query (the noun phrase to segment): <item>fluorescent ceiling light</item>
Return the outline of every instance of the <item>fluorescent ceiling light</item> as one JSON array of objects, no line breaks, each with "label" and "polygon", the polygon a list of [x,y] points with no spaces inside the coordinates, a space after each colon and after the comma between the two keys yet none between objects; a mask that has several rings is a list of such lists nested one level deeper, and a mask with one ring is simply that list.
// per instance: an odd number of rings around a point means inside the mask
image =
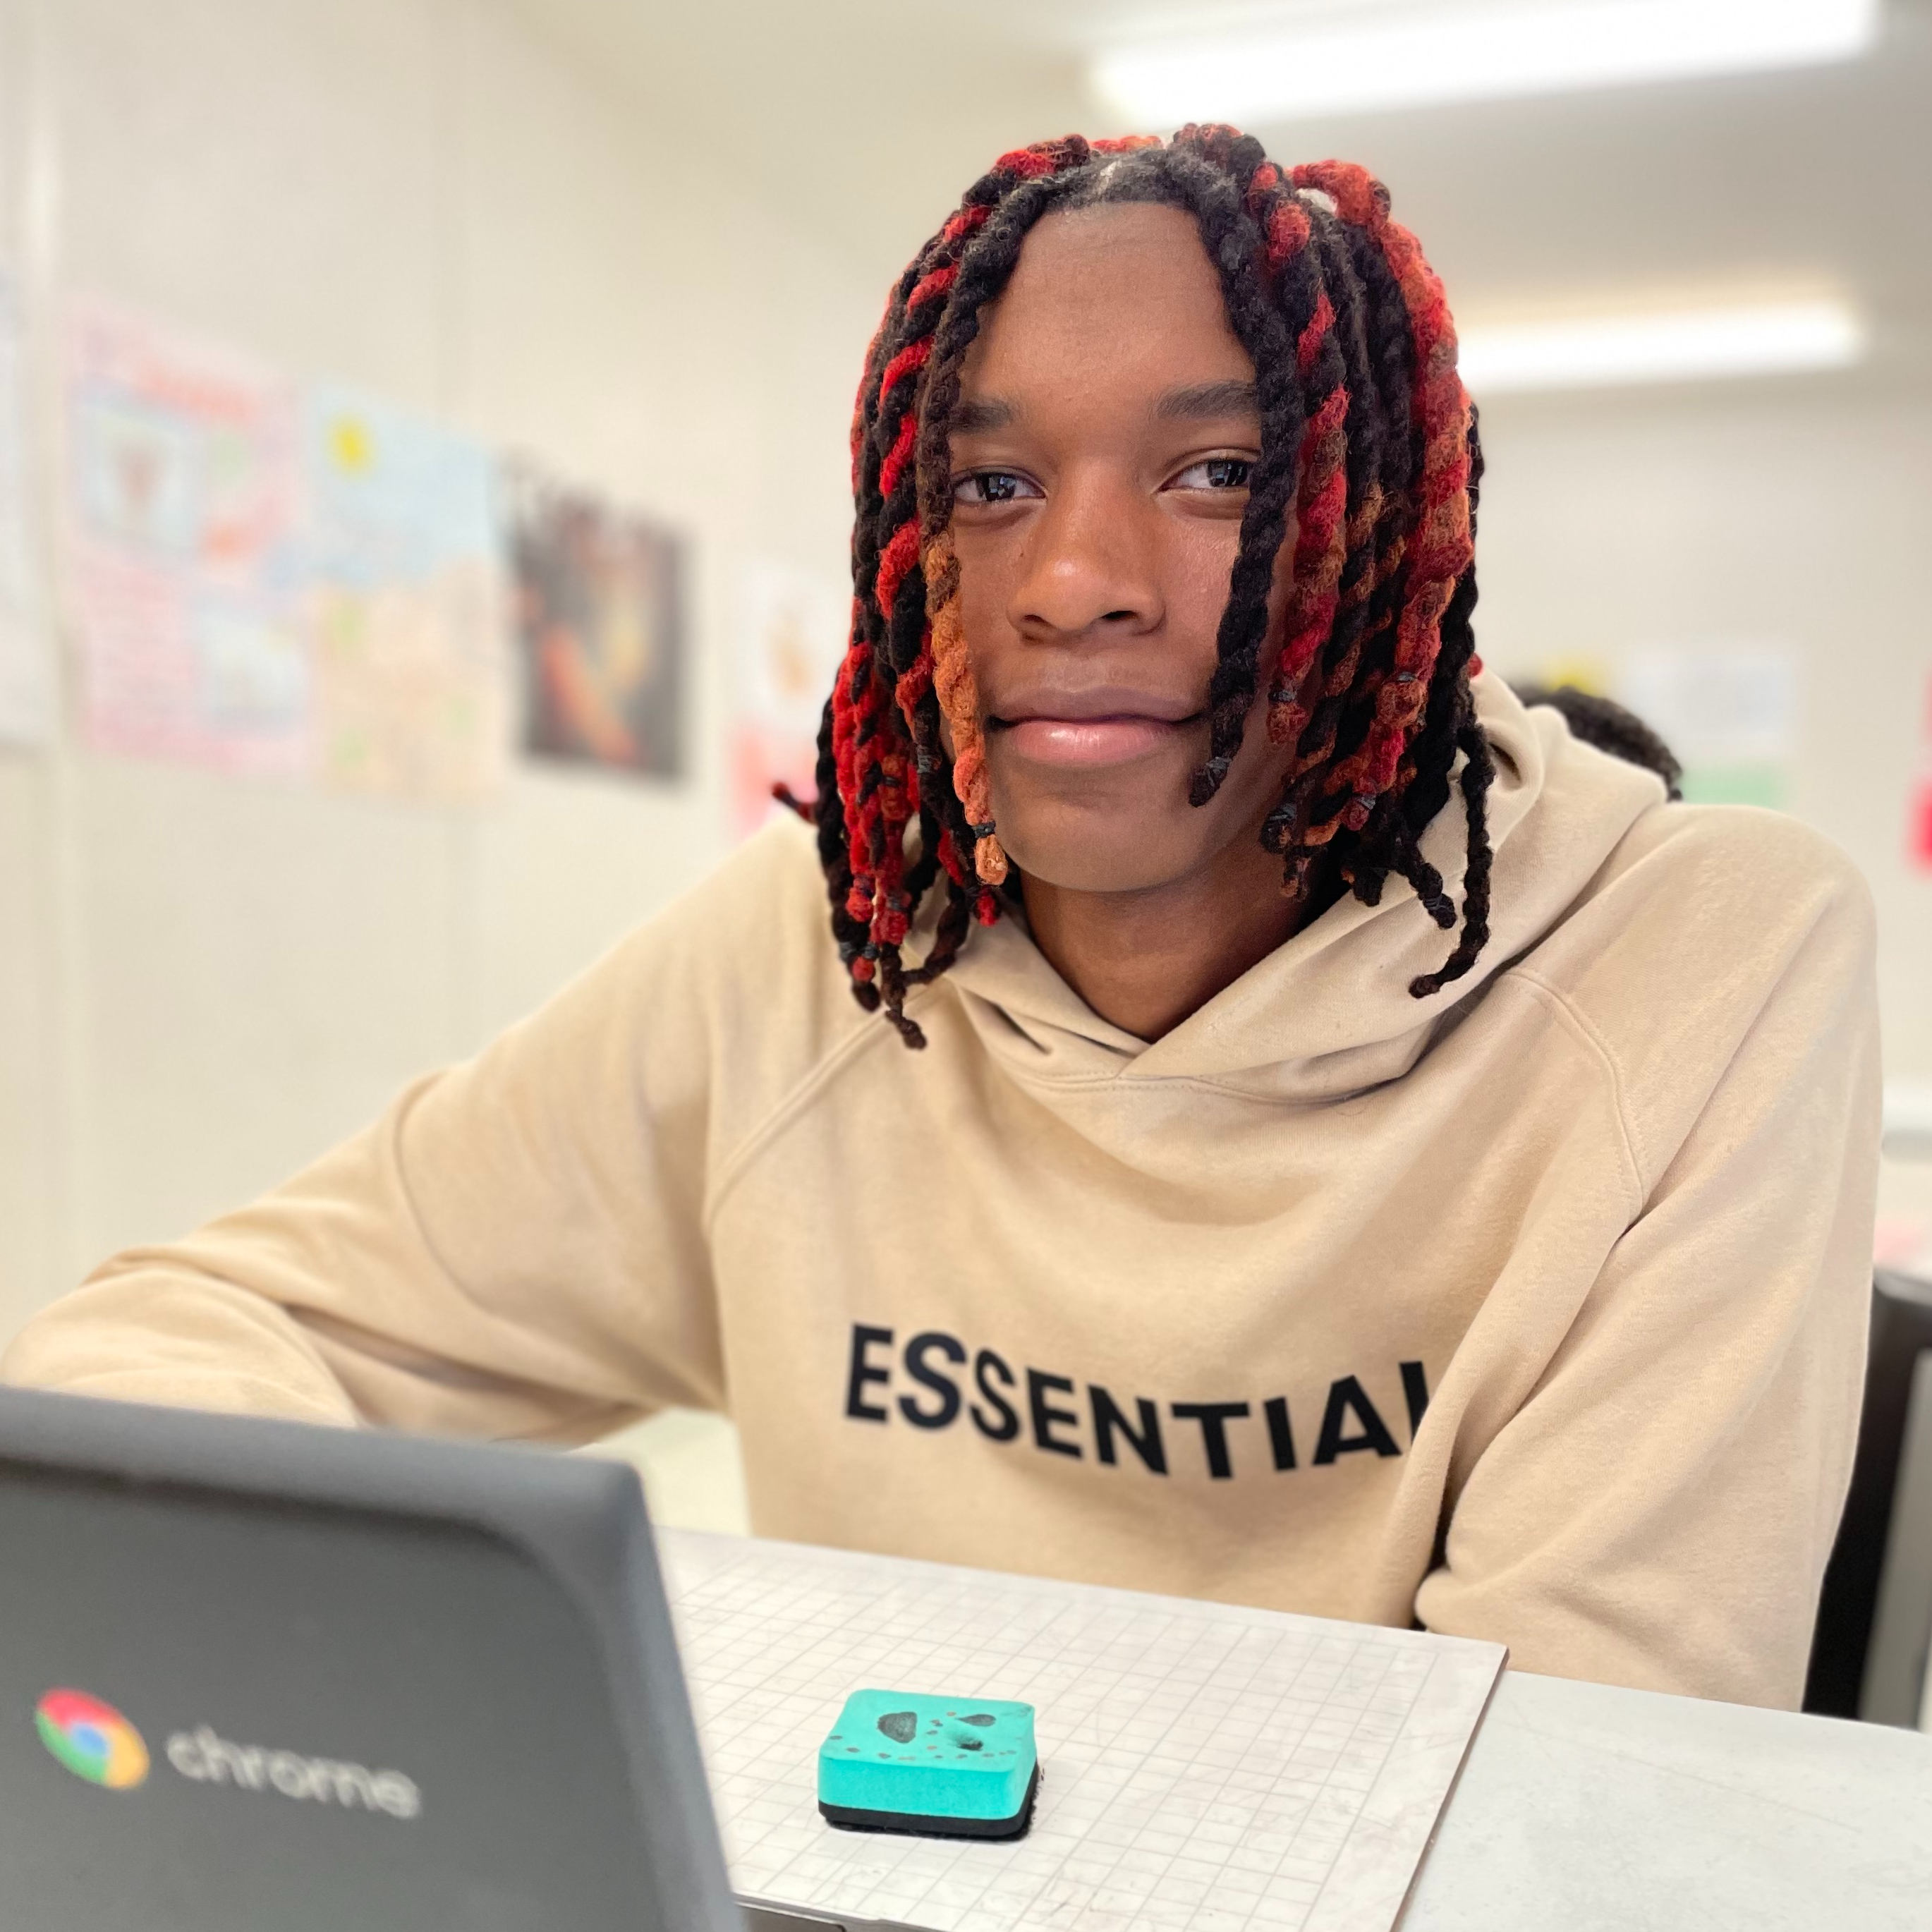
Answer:
[{"label": "fluorescent ceiling light", "polygon": [[1192,118],[1257,123],[1467,99],[1541,94],[1644,81],[1806,65],[1851,58],[1868,50],[1877,36],[1880,0],[1442,0],[1436,5],[1366,6],[1359,1],[1240,28],[1173,29],[1102,50],[1090,70],[1096,88],[1137,123],[1162,130]]},{"label": "fluorescent ceiling light", "polygon": [[1810,300],[1471,326],[1461,331],[1459,361],[1465,384],[1478,400],[1502,393],[1768,374],[1844,367],[1858,360],[1865,349],[1865,332],[1858,316],[1843,302],[1831,299]]}]

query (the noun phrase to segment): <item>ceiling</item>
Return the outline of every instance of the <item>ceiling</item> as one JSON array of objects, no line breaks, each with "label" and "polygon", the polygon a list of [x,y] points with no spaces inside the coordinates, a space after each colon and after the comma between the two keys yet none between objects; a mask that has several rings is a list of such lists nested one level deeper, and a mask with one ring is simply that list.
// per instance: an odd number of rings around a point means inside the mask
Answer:
[{"label": "ceiling", "polygon": [[[1885,38],[1873,56],[1839,67],[1321,121],[1254,130],[1285,160],[1338,154],[1367,163],[1390,185],[1398,214],[1420,233],[1465,320],[1546,307],[1838,289],[1858,301],[1874,322],[1874,350],[1860,383],[1932,385],[1932,0],[1888,0]],[[746,0],[735,7],[670,0],[498,0],[744,175],[757,176],[882,290],[990,158],[1017,142],[1064,131],[1120,132],[1118,120],[1086,91],[1082,55],[1102,32],[1174,11],[1167,0]]]}]

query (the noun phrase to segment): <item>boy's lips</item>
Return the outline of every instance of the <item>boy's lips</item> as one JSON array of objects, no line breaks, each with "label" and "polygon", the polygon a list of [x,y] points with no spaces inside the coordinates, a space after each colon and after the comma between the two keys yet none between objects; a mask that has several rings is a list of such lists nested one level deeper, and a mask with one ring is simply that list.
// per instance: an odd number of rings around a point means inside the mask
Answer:
[{"label": "boy's lips", "polygon": [[1127,715],[1088,718],[1036,717],[1005,723],[997,734],[1000,742],[1018,756],[1035,763],[1064,766],[1101,766],[1136,760],[1168,742],[1185,728],[1184,724],[1140,716]]},{"label": "boy's lips", "polygon": [[1078,692],[1048,693],[1010,702],[988,717],[990,733],[1009,752],[1034,763],[1065,766],[1096,766],[1131,761],[1166,744],[1202,718],[1198,705],[1188,699],[1103,686]]}]

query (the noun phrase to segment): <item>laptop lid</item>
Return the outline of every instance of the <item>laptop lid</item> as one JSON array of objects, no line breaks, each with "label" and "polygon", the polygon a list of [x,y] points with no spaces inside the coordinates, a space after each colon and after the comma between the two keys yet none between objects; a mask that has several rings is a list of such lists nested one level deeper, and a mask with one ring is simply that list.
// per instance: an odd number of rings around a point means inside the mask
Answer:
[{"label": "laptop lid", "polygon": [[11,1932],[739,1932],[637,1474],[625,1465],[556,1454],[201,1414],[29,1391],[0,1390],[0,1895]]}]

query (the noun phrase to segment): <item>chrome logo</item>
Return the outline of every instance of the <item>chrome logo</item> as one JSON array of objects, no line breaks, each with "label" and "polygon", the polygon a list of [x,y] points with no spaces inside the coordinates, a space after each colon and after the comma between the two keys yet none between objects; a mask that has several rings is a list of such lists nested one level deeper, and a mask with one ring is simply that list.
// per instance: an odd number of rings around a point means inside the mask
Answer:
[{"label": "chrome logo", "polygon": [[87,1781],[115,1790],[139,1786],[148,1775],[150,1760],[145,1743],[136,1730],[114,1708],[88,1694],[70,1688],[50,1689],[40,1700],[34,1713],[35,1727],[45,1748],[68,1772]]}]

